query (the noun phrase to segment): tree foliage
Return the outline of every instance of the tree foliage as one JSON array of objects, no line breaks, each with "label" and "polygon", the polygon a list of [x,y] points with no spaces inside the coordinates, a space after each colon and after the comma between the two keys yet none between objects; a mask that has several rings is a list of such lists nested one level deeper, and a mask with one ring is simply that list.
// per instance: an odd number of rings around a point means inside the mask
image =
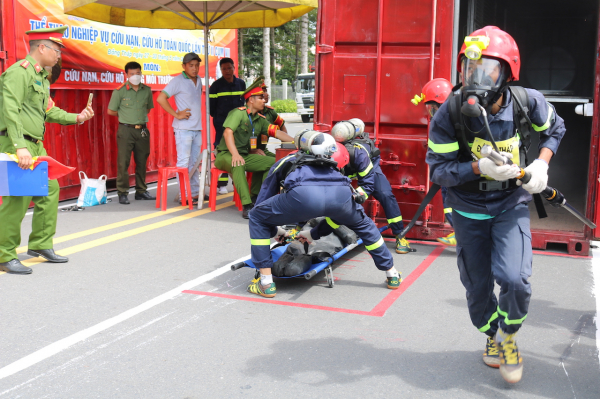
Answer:
[{"label": "tree foliage", "polygon": [[[300,51],[300,32],[301,28],[300,19],[289,22],[279,27],[274,28],[274,46],[271,46],[271,52],[275,59],[275,63],[271,63],[271,75],[273,84],[281,84],[282,79],[287,79],[290,83],[294,81],[297,75],[300,71],[301,56]],[[244,70],[240,77],[245,80],[262,74],[263,66],[262,42],[263,32],[262,28],[251,28],[247,29],[239,29],[238,34],[243,36],[243,57],[241,61]],[[309,65],[314,65],[315,61],[315,57],[311,50],[315,45],[317,10],[309,11],[308,58]],[[273,68],[277,68],[274,75]]]}]

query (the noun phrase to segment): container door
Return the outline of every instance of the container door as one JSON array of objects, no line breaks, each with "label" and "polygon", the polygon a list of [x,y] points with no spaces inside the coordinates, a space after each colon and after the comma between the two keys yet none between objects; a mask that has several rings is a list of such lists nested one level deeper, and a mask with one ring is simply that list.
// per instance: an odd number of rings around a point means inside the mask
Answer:
[{"label": "container door", "polygon": [[[454,1],[448,0],[426,1],[408,0],[334,0],[321,2],[317,30],[317,75],[315,129],[328,132],[336,122],[353,118],[362,118],[371,137],[376,139],[381,152],[381,167],[391,184],[406,223],[411,219],[429,188],[428,168],[424,160],[427,149],[427,122],[425,105],[415,107],[410,101],[432,77],[450,79],[451,69]],[[444,223],[443,206],[439,194],[421,218],[423,223],[412,231],[410,237],[434,239],[451,231]],[[381,225],[386,224],[385,214],[376,201],[370,201],[364,208]],[[432,66],[432,40],[433,44],[433,71]]]}]

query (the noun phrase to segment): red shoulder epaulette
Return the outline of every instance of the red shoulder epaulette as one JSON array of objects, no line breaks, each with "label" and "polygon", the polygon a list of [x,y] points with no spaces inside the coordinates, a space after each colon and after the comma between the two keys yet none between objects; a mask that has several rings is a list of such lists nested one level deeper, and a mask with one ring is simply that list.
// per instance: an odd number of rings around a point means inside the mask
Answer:
[{"label": "red shoulder epaulette", "polygon": [[260,113],[256,113],[260,116],[261,116],[261,117],[266,119],[266,117]]},{"label": "red shoulder epaulette", "polygon": [[237,108],[240,110],[246,110],[246,107],[244,106],[240,107]]},{"label": "red shoulder epaulette", "polygon": [[268,105],[265,104],[265,108],[272,109],[274,109],[272,106]]},{"label": "red shoulder epaulette", "polygon": [[27,60],[25,60],[19,65],[21,66],[26,69],[27,69],[27,68],[30,64],[31,63]]}]

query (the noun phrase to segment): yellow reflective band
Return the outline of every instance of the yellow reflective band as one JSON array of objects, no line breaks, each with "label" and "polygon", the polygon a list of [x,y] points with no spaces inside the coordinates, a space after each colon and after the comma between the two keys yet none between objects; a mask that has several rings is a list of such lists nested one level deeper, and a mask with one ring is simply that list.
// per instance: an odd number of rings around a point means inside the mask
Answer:
[{"label": "yellow reflective band", "polygon": [[269,240],[271,239],[251,239],[251,245],[262,246],[270,246],[271,241]]},{"label": "yellow reflective band", "polygon": [[243,95],[244,92],[243,91],[240,91],[236,92],[223,92],[215,94],[210,94],[209,97],[212,98],[216,98],[226,96],[239,96]]},{"label": "yellow reflective band", "polygon": [[428,147],[432,149],[433,152],[438,153],[448,153],[452,152],[457,151],[459,150],[459,146],[458,142],[454,142],[445,144],[436,144],[434,143],[430,140],[428,140]]},{"label": "yellow reflective band", "polygon": [[368,199],[368,195],[364,190],[363,188],[359,186],[356,191],[357,191],[362,194],[366,196],[367,200]]},{"label": "yellow reflective band", "polygon": [[373,244],[369,245],[365,245],[365,248],[369,251],[375,250],[376,249],[383,245],[384,245],[384,241],[382,237],[380,235],[380,239],[376,242]]},{"label": "yellow reflective band", "polygon": [[223,181],[227,182],[229,181],[229,177],[219,177],[218,181]]},{"label": "yellow reflective band", "polygon": [[335,223],[328,217],[326,217],[326,221],[328,225],[332,227],[334,229],[336,229],[340,227],[340,226]]},{"label": "yellow reflective band", "polygon": [[548,107],[548,117],[545,123],[545,124],[540,127],[532,123],[532,126],[535,131],[539,132],[547,129],[550,125],[552,116],[553,116],[553,109],[549,104]]},{"label": "yellow reflective band", "polygon": [[290,155],[282,159],[280,163],[278,165],[273,171],[273,173],[280,167],[290,158],[294,157],[296,155],[294,154],[295,155]]},{"label": "yellow reflective band", "polygon": [[444,212],[445,214],[450,213],[452,213],[452,208],[444,208]]},{"label": "yellow reflective band", "polygon": [[351,179],[356,179],[357,175],[358,174],[353,174],[348,176],[347,177]]},{"label": "yellow reflective band", "polygon": [[484,332],[490,329],[491,325],[491,322],[498,318],[498,314],[496,311],[489,319],[487,324],[480,328],[479,327],[479,331]]},{"label": "yellow reflective band", "polygon": [[398,217],[390,219],[387,219],[389,225],[390,224],[399,222],[403,220],[402,216],[398,216]]},{"label": "yellow reflective band", "polygon": [[498,305],[497,312],[501,315],[505,317],[504,321],[506,325],[518,324],[522,324],[522,322],[526,319],[527,315],[526,315],[520,319],[518,319],[512,320],[508,319],[508,315],[507,313],[502,311]]},{"label": "yellow reflective band", "polygon": [[358,173],[359,176],[363,177],[365,176],[372,170],[373,166],[372,162],[370,160],[369,165],[366,169],[361,172]]}]

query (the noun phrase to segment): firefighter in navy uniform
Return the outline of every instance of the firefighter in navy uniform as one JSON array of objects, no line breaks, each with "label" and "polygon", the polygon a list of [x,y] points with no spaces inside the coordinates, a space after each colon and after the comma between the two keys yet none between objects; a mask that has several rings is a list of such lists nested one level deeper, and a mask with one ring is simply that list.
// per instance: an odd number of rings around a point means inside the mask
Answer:
[{"label": "firefighter in navy uniform", "polygon": [[[343,147],[336,144],[330,135],[309,130],[298,133],[294,140],[299,151],[280,160],[272,166],[268,176],[263,183],[256,205],[250,212],[249,227],[250,231],[252,260],[260,272],[260,277],[253,280],[248,287],[248,292],[267,297],[275,297],[276,289],[271,273],[273,262],[270,249],[270,237],[280,240],[287,232],[278,226],[293,223],[297,223],[321,216],[326,216],[325,220],[311,230],[301,231],[299,235],[301,241],[310,242],[330,233],[341,224],[355,231],[365,244],[378,269],[386,271],[388,289],[397,289],[401,281],[400,275],[393,265],[393,259],[377,227],[355,200],[349,179],[342,175],[336,167],[345,165],[348,161],[349,156]],[[277,196],[282,182],[285,191]]]},{"label": "firefighter in navy uniform", "polygon": [[[213,82],[209,89],[210,107],[210,115],[213,119],[213,125],[215,130],[214,149],[216,149],[222,138],[225,129],[223,125],[230,111],[236,108],[245,106],[245,102],[242,96],[246,90],[246,86],[245,82],[234,75],[234,61],[230,58],[223,58],[219,61],[219,65],[222,75],[222,77]],[[227,194],[226,188],[228,181],[228,174],[222,174],[219,179],[219,194]]]},{"label": "firefighter in navy uniform", "polygon": [[[423,88],[421,96],[417,95],[410,102],[416,106],[424,100],[429,120],[431,120],[441,105],[445,102],[452,92],[452,85],[448,80],[441,78],[431,79]],[[442,198],[444,206],[444,214],[449,224],[453,227],[452,216],[452,208],[446,206],[447,188],[445,187],[441,187]],[[455,233],[453,232],[444,237],[440,237],[436,239],[439,242],[451,246],[455,246],[456,242]]]},{"label": "firefighter in navy uniform", "polygon": [[[532,269],[532,251],[529,213],[527,203],[547,186],[549,161],[556,152],[565,131],[564,122],[540,92],[506,85],[508,81],[519,80],[520,56],[516,42],[510,35],[496,27],[488,26],[474,32],[466,38],[459,55],[458,67],[462,77],[461,94],[452,97],[442,105],[431,121],[426,162],[430,165],[431,181],[448,188],[447,203],[454,209],[452,214],[457,243],[457,260],[461,281],[465,287],[471,322],[488,337],[483,359],[486,365],[499,368],[503,378],[510,383],[518,382],[522,378],[523,362],[516,343],[516,334],[526,318],[531,294],[529,279]],[[532,176],[529,183],[522,185],[514,179],[521,174],[517,166],[524,159],[529,140],[529,128],[540,133],[539,156],[526,169]],[[490,134],[505,154],[517,165],[498,166],[488,158],[482,158],[479,151],[482,145],[491,142]],[[527,125],[514,116],[526,111],[529,120]],[[498,299],[494,293],[494,279],[500,287]],[[486,119],[489,123],[489,133],[486,127]]]},{"label": "firefighter in navy uniform", "polygon": [[364,124],[362,120],[355,118],[348,121],[339,122],[333,127],[331,134],[337,142],[342,143],[347,149],[350,155],[350,162],[343,170],[344,175],[352,179],[358,179],[358,191],[363,195],[365,200],[371,195],[381,203],[384,209],[389,226],[396,237],[396,253],[403,254],[411,252],[409,242],[404,238],[398,238],[404,227],[401,212],[389,182],[379,166],[380,158],[380,151],[364,132]]}]

